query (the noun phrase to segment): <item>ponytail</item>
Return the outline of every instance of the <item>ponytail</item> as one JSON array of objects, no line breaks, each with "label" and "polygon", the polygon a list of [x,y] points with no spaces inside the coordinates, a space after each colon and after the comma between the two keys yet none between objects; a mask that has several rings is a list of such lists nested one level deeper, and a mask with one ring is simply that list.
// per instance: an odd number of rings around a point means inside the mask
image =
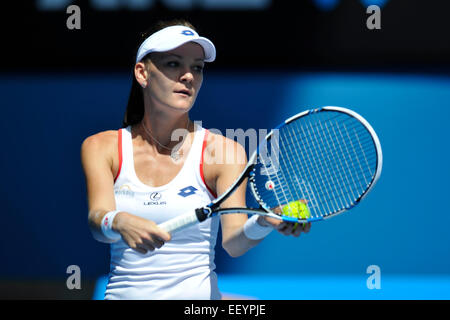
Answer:
[{"label": "ponytail", "polygon": [[133,73],[133,78],[129,97],[126,111],[124,117],[122,127],[125,128],[131,125],[138,124],[142,119],[144,115],[144,103],[142,90]]}]

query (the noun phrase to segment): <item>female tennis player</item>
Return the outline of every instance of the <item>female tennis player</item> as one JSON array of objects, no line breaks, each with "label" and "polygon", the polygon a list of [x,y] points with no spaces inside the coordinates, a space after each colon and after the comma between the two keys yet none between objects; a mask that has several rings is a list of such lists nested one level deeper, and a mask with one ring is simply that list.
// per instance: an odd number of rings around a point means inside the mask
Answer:
[{"label": "female tennis player", "polygon": [[[212,41],[198,35],[191,23],[179,20],[159,23],[150,33],[145,35],[137,53],[132,87],[122,129],[102,132],[89,137],[83,142],[81,150],[82,163],[86,179],[89,210],[88,220],[94,239],[111,244],[111,258],[109,279],[104,299],[220,299],[214,260],[214,251],[220,218],[215,217],[172,235],[160,229],[157,225],[187,211],[207,204],[231,185],[245,166],[247,159],[244,147],[218,134],[214,134],[189,120],[189,113],[201,88],[205,63],[214,61],[216,52]],[[299,236],[301,232],[309,232],[310,224],[294,228],[293,224],[269,218],[255,217],[248,219],[246,214],[228,214],[220,217],[223,248],[233,257],[240,256],[256,245],[274,229],[285,235]],[[245,183],[224,203],[223,207],[245,207]]]}]

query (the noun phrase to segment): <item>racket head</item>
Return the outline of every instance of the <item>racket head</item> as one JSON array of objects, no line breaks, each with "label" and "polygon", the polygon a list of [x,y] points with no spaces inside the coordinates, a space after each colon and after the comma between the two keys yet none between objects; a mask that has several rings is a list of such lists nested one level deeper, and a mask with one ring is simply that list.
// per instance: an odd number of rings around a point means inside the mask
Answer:
[{"label": "racket head", "polygon": [[[374,129],[362,116],[349,109],[333,106],[304,111],[290,118],[269,133],[248,162],[255,164],[250,174],[249,187],[260,206],[274,217],[293,222],[308,222],[326,219],[350,209],[360,202],[372,189],[381,175],[383,158],[380,141]],[[299,216],[288,211],[284,213],[279,209],[298,200],[307,205],[308,215]]]}]

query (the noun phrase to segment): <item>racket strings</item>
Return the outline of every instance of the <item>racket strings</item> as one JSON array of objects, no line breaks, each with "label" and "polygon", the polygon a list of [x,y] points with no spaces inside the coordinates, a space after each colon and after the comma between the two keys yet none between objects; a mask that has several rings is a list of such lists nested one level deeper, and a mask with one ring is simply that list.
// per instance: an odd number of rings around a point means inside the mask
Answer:
[{"label": "racket strings", "polygon": [[[329,158],[329,154],[321,150],[322,149],[317,150],[317,148],[313,148],[315,155],[314,159],[312,163],[316,165],[323,185],[326,185],[322,182],[325,180],[327,184],[323,190],[332,197],[336,198],[340,200],[340,204],[336,204],[342,207],[344,204],[341,198],[336,196],[336,192],[338,192],[338,190],[333,189],[332,185],[337,185],[337,178],[330,170],[329,166],[326,166],[326,173],[322,161],[317,161],[316,159],[321,157],[324,153],[328,158],[329,162],[331,162]],[[327,211],[318,212],[318,214],[323,215],[328,212],[336,211],[337,207],[333,206],[333,202],[325,201]],[[319,142],[317,137],[310,134],[308,129],[308,133],[304,132],[302,127],[302,131],[305,137],[314,137],[316,140],[311,142],[315,145],[319,145],[323,144],[323,141]],[[320,168],[324,172],[324,176],[320,174]],[[313,130],[315,128],[311,128],[311,124],[309,122],[309,129]],[[320,195],[321,190],[318,190],[318,195]],[[326,179],[327,175],[332,179]],[[321,135],[320,137],[321,141],[322,139]],[[318,153],[322,153],[322,155]]]},{"label": "racket strings", "polygon": [[[356,177],[362,177],[366,180],[367,173],[362,172],[358,172],[359,152],[355,148],[348,134],[346,140],[341,128],[346,130],[347,122],[330,121],[332,122],[319,122],[319,125],[322,125],[322,131],[328,134],[323,135],[327,147],[327,151],[332,154],[332,158],[339,166],[334,166],[332,177],[339,182],[334,184],[335,192],[331,192],[335,199],[339,199],[343,207],[338,205],[338,201],[331,202],[337,210],[341,210],[353,204],[360,196],[364,191],[367,188],[361,183],[362,179]],[[368,134],[367,130],[354,118],[349,117],[348,119],[359,125],[359,132]],[[338,196],[339,192],[341,195],[341,200]],[[372,175],[371,169],[368,175]],[[321,161],[319,158],[315,161]],[[349,146],[353,146],[351,150]],[[342,200],[346,201],[343,203]]]},{"label": "racket strings", "polygon": [[[368,163],[375,163],[376,159],[376,154],[374,153],[366,156],[364,152],[364,164],[360,163],[359,167],[359,171],[367,175],[374,176],[374,169]],[[342,159],[348,162],[359,162],[362,160],[356,156],[353,151],[350,155],[341,155]],[[329,158],[329,153],[323,151],[323,148],[320,148],[320,150],[316,150],[319,156],[325,157]],[[334,167],[336,167],[337,163],[331,161],[327,164],[334,170],[338,169]],[[313,172],[317,170],[315,166],[308,165],[308,169],[312,170]],[[359,141],[358,144],[361,150],[364,150],[365,148]],[[309,152],[315,152],[312,150],[305,150]],[[300,148],[304,147],[300,143]],[[327,141],[326,144],[330,144]],[[331,148],[330,146],[327,147]],[[291,147],[293,146],[288,146]]]},{"label": "racket strings", "polygon": [[[362,152],[365,161],[365,165],[366,165],[368,170],[372,177],[375,175],[375,170],[372,170],[369,164],[369,162],[368,158],[370,158],[370,160],[374,160],[371,158],[373,157],[374,159],[376,155],[376,153],[372,153],[372,157],[369,155],[370,156],[366,156],[365,148],[363,148],[363,146],[355,129],[354,130],[354,134],[358,142],[359,147]],[[368,184],[369,184],[367,181],[365,182]],[[363,170],[361,167],[361,171]]]},{"label": "racket strings", "polygon": [[[308,151],[309,147],[304,144],[300,141],[301,142],[295,141],[297,142],[286,143],[286,146],[295,147],[300,143],[300,146],[303,148],[302,151]],[[366,143],[372,145],[373,141],[370,135],[365,135],[362,137],[360,137],[361,141],[361,145],[362,144]],[[323,123],[319,123],[319,124],[312,126],[316,131],[318,129],[323,130]],[[359,126],[359,124],[353,121],[348,129],[351,129]],[[328,133],[331,138],[338,139],[340,139],[338,137],[333,134],[329,132]],[[346,119],[347,122],[352,119]]]},{"label": "racket strings", "polygon": [[[298,199],[310,199],[314,197],[308,192],[306,197],[303,190],[307,190],[307,188],[294,188],[296,196],[292,195],[291,189],[285,186],[289,186],[288,177],[280,167],[280,159],[277,157],[280,156],[281,160],[281,165],[285,165],[284,167],[292,171],[298,171],[299,169],[294,167],[293,162],[290,157],[284,157],[283,155],[287,153],[286,147],[287,143],[281,145],[285,148],[280,148],[278,132],[275,130],[269,142],[265,145],[266,149],[263,151],[268,152],[269,146],[270,146],[272,152],[270,158],[269,165],[265,162],[265,157],[260,157],[260,160],[263,167],[262,173],[267,175],[269,185],[273,185],[273,188],[262,188],[261,197],[266,200],[274,195],[276,199],[275,203],[272,201],[266,201],[270,203],[270,208],[278,207],[282,206],[291,201]],[[300,186],[301,184],[296,174],[294,176],[296,180],[296,185]],[[296,145],[293,141],[291,145]],[[295,152],[297,152],[297,148],[294,148]],[[301,197],[298,191],[300,189]]]},{"label": "racket strings", "polygon": [[261,156],[261,162],[268,179],[275,186],[272,190],[260,187],[261,198],[276,198],[269,202],[271,207],[283,205],[292,201],[303,199],[307,203],[313,217],[323,216],[340,211],[353,205],[365,191],[371,182],[375,171],[376,161],[376,154],[373,150],[373,142],[370,134],[364,126],[357,120],[345,114],[337,112],[321,112],[291,122],[281,128],[278,139],[269,139],[272,152],[270,164],[266,163]]},{"label": "racket strings", "polygon": [[[299,163],[301,166],[303,162],[293,161],[294,157],[285,155],[289,154],[287,146],[295,147],[289,150],[294,150],[296,157],[300,157],[298,150],[297,143],[293,139],[293,135],[289,134],[284,137],[283,141],[286,142],[289,138],[290,142],[279,145],[279,138],[276,136],[270,139],[272,152],[271,159],[276,161],[271,161],[270,166],[272,167],[274,162],[275,162],[276,170],[267,170],[267,165],[263,157],[261,158],[264,170],[268,175],[269,182],[274,185],[273,191],[268,194],[269,197],[274,195],[276,199],[276,203],[271,205],[272,209],[274,207],[282,206],[292,201],[303,199],[309,202],[309,208],[314,207],[316,203],[314,193],[311,188],[303,187],[296,174],[291,173],[300,171]],[[263,198],[266,198],[267,192],[263,192]],[[291,182],[292,177],[296,180],[294,184],[292,180]],[[268,149],[268,144],[266,146]]]},{"label": "racket strings", "polygon": [[[355,177],[359,176],[365,178],[365,185],[359,184],[362,193],[365,189],[369,183],[368,176],[372,178],[374,174],[374,170],[369,169],[368,175],[365,173],[361,165],[361,156],[362,154],[367,162],[367,158],[365,155],[364,148],[357,150],[352,139],[344,123],[342,126],[344,128],[347,138],[345,139],[341,130],[338,125],[332,126],[333,130],[337,129],[339,133],[341,139],[338,139],[340,150],[345,149],[345,152],[339,153],[342,155],[347,168],[347,172],[351,178],[354,186],[358,189],[356,181],[360,181]],[[354,129],[355,138],[358,139],[359,133]],[[362,132],[367,133],[366,129],[361,126]]]},{"label": "racket strings", "polygon": [[[266,189],[275,191],[273,194],[276,199],[276,204],[273,204],[273,201],[272,201],[269,209],[273,209],[280,206],[284,204],[283,199],[287,199],[287,195],[284,191],[284,188],[274,188],[279,185],[282,186],[287,184],[284,178],[276,173],[279,171],[279,159],[273,157],[276,157],[280,154],[277,152],[271,152],[270,160],[267,164],[264,156],[260,156],[259,159],[263,167],[262,173],[268,176],[268,185],[266,185]],[[266,142],[261,150],[260,155],[268,155],[269,144],[271,146],[271,150],[274,151],[274,148],[272,147],[272,143],[268,143]],[[270,142],[279,140],[279,138],[276,132],[274,137],[273,133]],[[265,199],[268,197],[264,196],[261,198]],[[273,189],[270,185],[274,185]],[[282,194],[279,194],[279,189]],[[270,196],[272,196],[271,192]]]},{"label": "racket strings", "polygon": [[[356,201],[365,189],[364,185],[361,183],[361,179],[358,179],[357,176],[362,176],[365,180],[366,174],[363,172],[356,172],[360,166],[356,163],[360,163],[358,155],[359,153],[355,148],[348,134],[347,135],[348,139],[345,139],[342,128],[346,131],[346,123],[344,122],[339,125],[339,122],[332,121],[334,122],[324,122],[323,126],[328,134],[324,136],[327,143],[328,151],[332,153],[334,161],[336,159],[339,166],[330,176],[337,180],[339,183],[334,184],[336,191],[331,193],[337,199],[341,200],[345,200],[344,207],[339,207],[336,200],[334,204],[338,211],[349,206]],[[327,139],[334,135],[338,139]],[[337,195],[341,190],[341,199]],[[316,159],[316,161],[321,161],[320,159]],[[361,125],[361,129],[365,130]],[[359,124],[355,119],[354,121]]]},{"label": "racket strings", "polygon": [[[309,188],[306,184],[304,180],[300,181],[297,175],[295,174],[292,176],[295,180],[294,186],[299,186],[294,190],[301,191],[296,193],[297,196],[296,199],[301,199],[307,201],[310,208],[316,207],[316,204],[314,192],[309,185]],[[291,157],[286,157],[290,165],[291,172],[298,172],[305,169],[302,162],[296,161],[291,161]],[[292,148],[295,154],[295,158],[298,159],[301,157],[301,153],[297,147]],[[292,134],[287,134],[287,141],[290,145],[294,145],[293,136]],[[281,154],[287,154],[288,149],[286,144],[282,144],[283,148]]]},{"label": "racket strings", "polygon": [[[336,185],[350,186],[351,184],[356,185],[355,179],[352,173],[351,167],[349,165],[352,161],[342,157],[338,156],[335,158],[339,160],[340,169],[339,173],[342,173],[343,179]],[[336,152],[333,154],[344,155],[348,155],[349,153],[346,144],[343,149],[342,145],[339,143],[335,143],[332,140],[332,148]],[[348,200],[351,204],[351,198],[356,199],[355,195],[352,188],[346,188],[344,193],[343,198],[346,199],[345,206],[340,208],[344,208],[348,206]],[[330,127],[334,134],[336,134],[334,125],[330,123]],[[347,152],[345,154],[344,149],[345,148]],[[339,134],[341,132],[338,127]],[[324,125],[329,129],[328,128],[327,124]],[[340,141],[337,138],[336,141]],[[342,139],[342,134],[340,138]]]},{"label": "racket strings", "polygon": [[[364,149],[371,149],[373,145],[373,141],[369,133],[361,137],[356,134],[356,138],[358,139],[358,143],[360,147],[364,154],[364,159],[368,170],[373,177],[375,169],[370,167],[369,162],[376,163],[376,153],[372,153],[368,156],[365,156]],[[321,148],[318,150],[313,151],[309,144],[305,144],[305,143],[301,141],[297,141],[294,143],[287,143],[287,147],[292,148],[301,148],[302,152],[318,152],[318,155],[323,156],[326,152]],[[347,161],[359,161],[359,159],[354,157],[359,153],[355,152],[340,155]],[[342,138],[330,132],[327,126],[329,136],[335,140],[339,141]],[[324,130],[322,123],[317,124],[319,125],[313,126],[310,123],[311,130],[316,129]],[[355,130],[355,126],[359,124],[353,121],[353,130]],[[312,144],[313,148],[316,144]],[[347,122],[350,119],[346,119]],[[332,165],[334,163],[329,163]]]},{"label": "racket strings", "polygon": [[[292,161],[292,157],[287,157],[283,156],[289,151],[284,147],[284,144],[282,144],[283,148],[280,147],[279,143],[279,139],[277,139],[275,145],[275,149],[281,151],[278,153],[280,156],[280,162],[281,166],[279,166],[282,179],[278,179],[286,182],[280,184],[280,189],[282,190],[284,197],[282,201],[278,201],[278,205],[282,206],[288,203],[288,202],[302,199],[306,200],[312,198],[310,194],[305,194],[304,189],[299,187],[293,188],[288,186],[292,186],[292,180],[290,184],[289,181],[293,176],[296,180],[295,186],[300,186],[297,175],[290,175],[291,172],[298,172],[299,168],[297,164],[299,162]],[[297,153],[296,156],[298,155],[297,148],[292,148]],[[287,170],[283,170],[282,168],[287,168]],[[286,194],[289,194],[289,197],[286,197]]]},{"label": "racket strings", "polygon": [[[309,168],[307,175],[313,178],[312,184],[316,187],[313,191],[314,197],[315,199],[319,194],[320,190],[316,189],[318,185],[322,185],[324,183],[324,179],[320,170],[318,163],[314,162],[314,154],[307,152],[300,151],[299,163],[305,163],[306,167]],[[298,129],[301,129],[302,133],[305,134],[303,127],[295,128],[291,126],[291,130],[288,126],[287,131],[291,140],[295,140],[296,148],[299,148],[299,142],[298,138],[299,134],[297,134]],[[309,144],[311,144],[309,140],[305,140],[305,144],[309,150],[317,151]],[[321,215],[320,208],[315,208],[318,210],[312,210],[315,215]],[[332,210],[328,205],[328,203],[325,203],[328,211]],[[296,175],[300,172],[305,172],[299,169],[294,175]],[[290,146],[289,150],[295,146]],[[313,167],[314,165],[318,168]],[[302,177],[305,175],[301,175]]]}]

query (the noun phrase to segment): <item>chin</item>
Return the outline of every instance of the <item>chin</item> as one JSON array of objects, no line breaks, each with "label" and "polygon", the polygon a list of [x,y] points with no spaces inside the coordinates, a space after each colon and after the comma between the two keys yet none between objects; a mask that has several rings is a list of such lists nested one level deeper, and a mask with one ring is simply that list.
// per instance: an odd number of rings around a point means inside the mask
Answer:
[{"label": "chin", "polygon": [[176,102],[178,103],[171,104],[172,109],[175,109],[181,111],[187,112],[188,111],[192,108],[193,104],[194,103],[180,102]]},{"label": "chin", "polygon": [[191,109],[195,101],[195,99],[186,99],[178,100],[178,99],[172,103],[171,106],[177,109],[182,109],[187,110]]}]

